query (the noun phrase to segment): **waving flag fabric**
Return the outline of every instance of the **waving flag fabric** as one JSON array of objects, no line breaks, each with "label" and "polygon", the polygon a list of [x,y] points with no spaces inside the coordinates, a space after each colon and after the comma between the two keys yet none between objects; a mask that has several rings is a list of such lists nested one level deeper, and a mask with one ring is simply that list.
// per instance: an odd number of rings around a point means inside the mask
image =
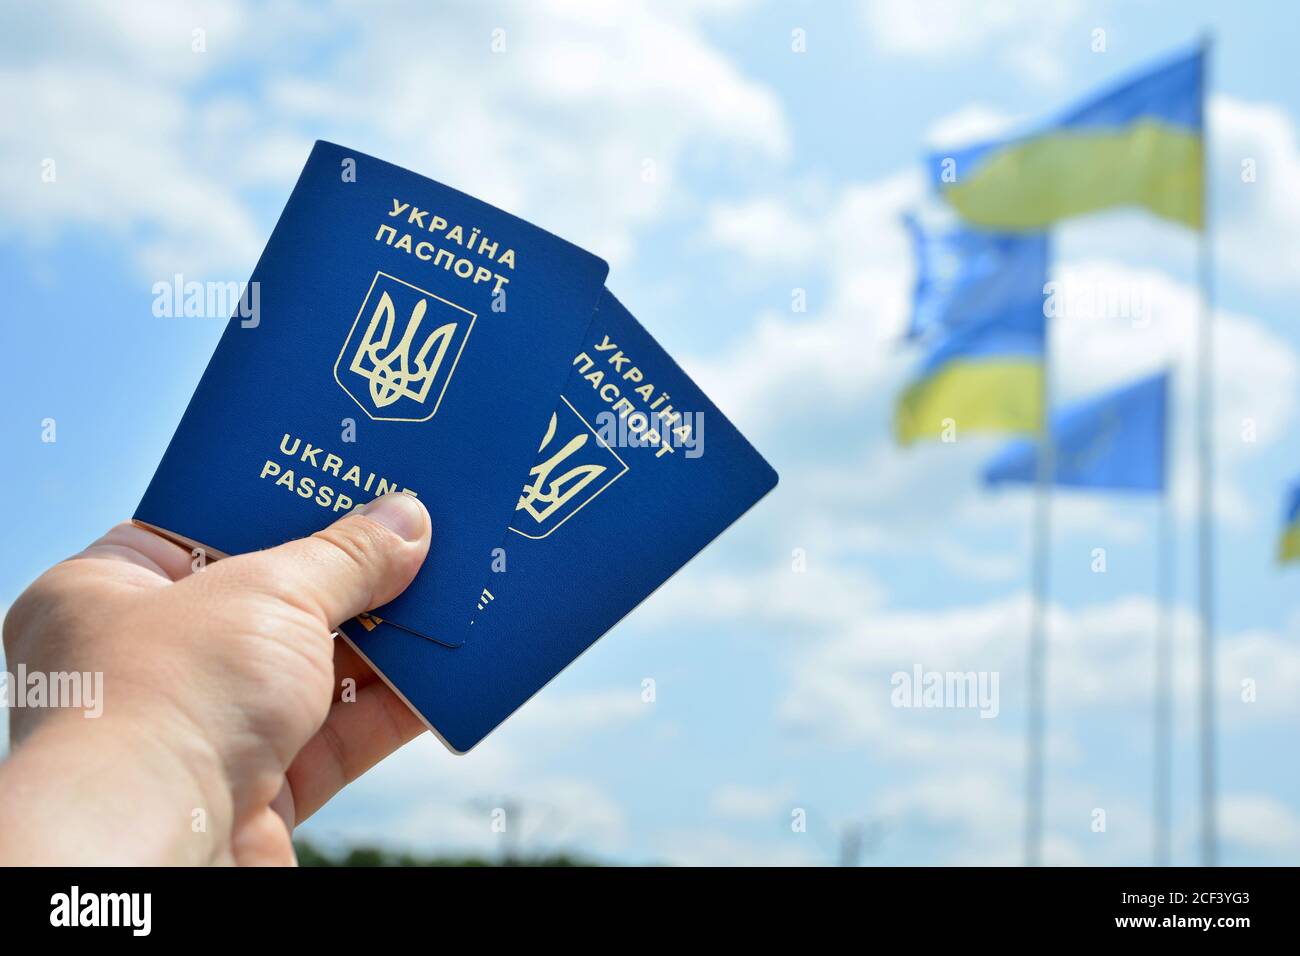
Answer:
[{"label": "waving flag fabric", "polygon": [[915,216],[907,216],[904,220],[912,237],[917,264],[912,316],[906,337],[911,341],[929,340],[1018,306],[1032,312],[1041,310],[1047,272],[1048,240],[1043,233],[1003,233],[957,226],[926,228]]},{"label": "waving flag fabric", "polygon": [[972,431],[1039,432],[1042,420],[1041,403],[1045,325],[1041,307],[1036,313],[1009,312],[967,326],[942,340],[923,360],[917,379],[902,392],[896,410],[896,432],[900,444],[906,445],[920,439],[942,437],[950,422],[959,432]]},{"label": "waving flag fabric", "polygon": [[[1166,371],[1105,394],[1064,408],[1052,414],[1053,464],[1052,482],[1059,485],[1098,489],[1161,492],[1166,484],[1166,428],[1169,376]],[[988,484],[1036,482],[1038,454],[1037,442],[1021,440],[1010,443],[987,466],[983,477]]]},{"label": "waving flag fabric", "polygon": [[1203,55],[1199,49],[1155,69],[1079,107],[1049,125],[1029,135],[931,155],[930,168],[934,183],[948,203],[970,224],[997,229],[1040,229],[1064,218],[1117,206],[1141,206],[1164,218],[1200,229],[1203,221],[1202,155],[1203,102],[1202,93]]},{"label": "waving flag fabric", "polygon": [[961,432],[1038,433],[1042,420],[1041,401],[1045,330],[1043,290],[1047,277],[1047,239],[1044,235],[1013,236],[990,234],[962,228],[929,236],[913,221],[919,264],[913,318],[908,338],[924,342],[926,352],[914,381],[902,392],[895,410],[895,429],[900,444],[906,445],[922,438],[941,438],[950,426]]},{"label": "waving flag fabric", "polygon": [[1283,532],[1279,546],[1279,561],[1284,562],[1292,561],[1300,559],[1300,482],[1291,489],[1288,503],[1284,518]]}]

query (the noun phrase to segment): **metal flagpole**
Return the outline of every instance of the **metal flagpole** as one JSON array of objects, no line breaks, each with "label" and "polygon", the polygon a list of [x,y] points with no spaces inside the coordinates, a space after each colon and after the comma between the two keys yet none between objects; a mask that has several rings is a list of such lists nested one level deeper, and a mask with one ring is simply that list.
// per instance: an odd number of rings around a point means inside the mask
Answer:
[{"label": "metal flagpole", "polygon": [[1214,612],[1213,555],[1213,400],[1212,381],[1213,332],[1213,282],[1208,152],[1210,144],[1205,113],[1207,102],[1206,91],[1212,45],[1209,35],[1202,38],[1201,104],[1202,108],[1202,225],[1198,239],[1198,268],[1201,297],[1197,336],[1198,547],[1198,590],[1200,621],[1200,683],[1199,694],[1201,773],[1201,850],[1203,866],[1216,866],[1214,702],[1213,698],[1214,670],[1213,616]]},{"label": "metal flagpole", "polygon": [[1153,854],[1155,867],[1170,866],[1171,793],[1172,675],[1171,641],[1173,570],[1174,550],[1173,546],[1170,496],[1167,473],[1158,504],[1157,533],[1157,602],[1156,615],[1154,697],[1154,779]]},{"label": "metal flagpole", "polygon": [[1033,536],[1032,603],[1026,672],[1027,694],[1025,866],[1041,866],[1044,795],[1044,744],[1047,659],[1046,621],[1049,586],[1050,514],[1052,477],[1054,472],[1054,449],[1050,425],[1050,367],[1048,341],[1050,326],[1045,323],[1040,401],[1042,418],[1037,458]]}]

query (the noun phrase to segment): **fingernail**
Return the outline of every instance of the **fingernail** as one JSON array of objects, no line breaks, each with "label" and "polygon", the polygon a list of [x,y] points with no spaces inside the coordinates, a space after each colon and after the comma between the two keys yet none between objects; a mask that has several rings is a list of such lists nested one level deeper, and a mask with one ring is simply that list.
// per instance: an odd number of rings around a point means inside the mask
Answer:
[{"label": "fingernail", "polygon": [[423,505],[414,496],[401,492],[392,492],[379,497],[366,504],[361,510],[361,514],[391,530],[407,541],[419,541],[423,536],[429,520]]}]

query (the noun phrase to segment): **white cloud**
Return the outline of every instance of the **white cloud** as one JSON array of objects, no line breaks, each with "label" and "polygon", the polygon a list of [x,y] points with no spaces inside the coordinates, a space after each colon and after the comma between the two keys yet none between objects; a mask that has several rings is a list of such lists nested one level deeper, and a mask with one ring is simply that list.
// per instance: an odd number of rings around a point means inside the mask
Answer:
[{"label": "white cloud", "polygon": [[[29,66],[47,62],[53,54],[70,62],[89,64],[120,74],[144,75],[161,82],[191,81],[207,71],[223,49],[261,47],[246,4],[221,0],[137,0],[128,4],[81,3],[76,0],[51,0],[40,5],[7,5],[0,14],[0,58],[7,64]],[[196,40],[201,40],[211,57],[195,50]],[[303,20],[304,35],[310,32],[311,21]],[[300,5],[295,4],[295,13],[303,12]]]},{"label": "white cloud", "polygon": [[1014,128],[1018,120],[1000,109],[981,103],[971,103],[933,122],[926,135],[927,143],[934,148],[952,147],[956,148],[966,146],[1005,135]]},{"label": "white cloud", "polygon": [[[834,742],[868,745],[881,756],[910,761],[930,761],[940,754],[963,763],[976,754],[1007,767],[1020,759],[1019,727],[1023,717],[1024,649],[1029,627],[1029,602],[1023,595],[935,611],[878,611],[866,619],[847,619],[823,627],[821,640],[804,640],[791,663],[791,681],[781,712],[794,726]],[[1141,712],[1151,700],[1157,609],[1150,599],[1133,597],[1071,610],[1053,606],[1048,616],[1049,692],[1053,714],[1067,721],[1080,714]],[[1293,719],[1300,711],[1300,661],[1292,636],[1256,631],[1220,635],[1216,679],[1220,719],[1228,730]],[[891,676],[920,664],[926,671],[997,672],[1000,707],[997,719],[982,720],[974,707],[960,712],[898,708],[891,705]],[[1178,607],[1169,619],[1174,657],[1173,686],[1176,709],[1190,714],[1198,688],[1197,623],[1191,612]],[[1256,683],[1256,701],[1243,703],[1240,684],[1246,678]],[[1063,739],[1055,744],[1065,756],[1070,745]]]},{"label": "white cloud", "polygon": [[795,806],[793,788],[788,785],[757,787],[735,784],[726,784],[716,788],[711,798],[712,811],[718,815],[732,820],[770,823],[788,819]]},{"label": "white cloud", "polygon": [[[556,749],[569,748],[615,722],[636,719],[647,710],[633,691],[631,698],[619,690],[572,693],[549,692],[536,699],[465,758],[450,754],[430,735],[421,736],[354,783],[304,826],[304,833],[316,839],[498,856],[510,848],[532,855],[578,847],[586,855],[613,859],[625,850],[628,838],[626,814],[621,804],[595,779],[550,770],[545,756]],[[507,831],[493,828],[493,812],[505,810]]]},{"label": "white cloud", "polygon": [[747,618],[764,622],[765,626],[795,629],[798,633],[808,633],[868,616],[880,607],[884,594],[869,574],[835,561],[832,555],[814,550],[810,558],[805,554],[806,570],[796,574],[787,563],[746,572],[735,568],[717,572],[697,571],[676,576],[663,587],[663,597],[646,606],[640,616],[647,622],[661,620],[666,623],[679,619],[681,607],[693,607],[695,621],[734,621]]},{"label": "white cloud", "polygon": [[1063,76],[1062,66],[1046,52],[1060,47],[1066,31],[1078,15],[1081,6],[1073,0],[1045,4],[1034,0],[989,0],[980,3],[969,0],[864,0],[862,7],[868,40],[887,53],[931,59],[973,58],[977,55],[1000,62],[1027,78],[1042,83],[1057,83]]},{"label": "white cloud", "polygon": [[933,548],[934,557],[966,579],[992,581],[1008,581],[1023,575],[1025,568],[1025,555],[1019,552],[999,554],[990,553],[986,550],[974,550],[966,548],[950,540],[936,542]]},{"label": "white cloud", "polygon": [[952,824],[973,830],[983,828],[1012,832],[1021,818],[1019,795],[1012,790],[1007,776],[984,774],[976,772],[959,772],[948,776],[925,777],[887,790],[878,803],[881,813],[888,817],[897,818],[915,814],[934,822]]},{"label": "white cloud", "polygon": [[527,788],[479,792],[449,793],[444,785],[421,794],[407,792],[401,800],[388,799],[374,788],[391,776],[386,764],[358,782],[337,803],[357,810],[334,819],[312,819],[302,830],[311,838],[451,854],[468,853],[496,859],[509,851],[532,857],[569,850],[598,859],[614,858],[626,847],[627,823],[622,807],[601,787],[588,780],[572,777],[551,777],[530,782]]},{"label": "white cloud", "polygon": [[1222,840],[1229,845],[1250,851],[1259,851],[1280,856],[1285,855],[1293,863],[1295,851],[1300,850],[1300,818],[1293,809],[1272,796],[1255,793],[1227,793],[1221,797],[1219,807],[1219,824]]},{"label": "white cloud", "polygon": [[[927,773],[885,790],[878,803],[888,831],[942,832],[945,836],[933,846],[934,857],[925,861],[950,866],[1018,866],[1024,864],[1024,832],[1022,779],[1018,773],[996,768],[974,768],[968,766]],[[1057,785],[1048,808],[1041,850],[1042,863],[1053,866],[1076,866],[1098,860],[1088,858],[1099,848],[1082,846],[1070,835],[1084,829],[1070,818],[1070,807],[1078,802],[1074,789]],[[916,843],[924,846],[923,836]]]},{"label": "white cloud", "polygon": [[815,409],[824,410],[828,399],[844,407],[885,389],[880,377],[903,368],[896,341],[905,323],[910,292],[911,246],[901,216],[923,196],[922,178],[912,171],[872,183],[850,185],[816,209],[797,211],[776,196],[739,204],[717,203],[709,210],[710,232],[719,250],[742,257],[754,253],[760,266],[768,255],[765,244],[750,241],[743,229],[721,224],[750,217],[755,208],[797,233],[819,236],[816,272],[833,280],[827,302],[812,301],[806,313],[768,311],[758,315],[748,335],[726,354],[687,363],[690,371],[717,402],[735,416],[743,430],[767,430]]},{"label": "white cloud", "polygon": [[[1209,130],[1213,161],[1211,181],[1211,226],[1216,238],[1214,250],[1228,268],[1262,287],[1295,288],[1300,282],[1300,196],[1293,186],[1300,178],[1300,148],[1295,121],[1283,108],[1272,104],[1247,102],[1227,95],[1214,95],[1209,108]],[[1253,166],[1255,181],[1246,181],[1247,163]]]},{"label": "white cloud", "polygon": [[799,218],[782,202],[769,198],[758,198],[733,204],[715,204],[710,208],[705,228],[707,241],[717,245],[740,251],[748,260],[759,263],[767,262],[782,265],[798,265],[806,262],[817,253],[820,239],[811,224]]},{"label": "white cloud", "polygon": [[598,729],[607,729],[620,723],[643,718],[652,710],[642,701],[639,684],[625,688],[613,688],[597,691],[563,694],[549,692],[540,694],[528,702],[512,720],[529,732],[571,735]]},{"label": "white cloud", "polygon": [[[1027,623],[1026,607],[1022,599],[934,612],[878,612],[867,618],[842,621],[818,640],[803,640],[792,660],[789,687],[779,713],[792,728],[841,745],[865,744],[881,757],[920,760],[959,757],[964,760],[983,759],[1006,767],[1018,759],[1018,742],[1011,735],[998,733],[998,725],[1017,718],[1005,716],[1006,703],[1019,695],[1015,682]],[[1001,719],[982,719],[976,709],[946,712],[897,708],[892,703],[894,673],[911,674],[917,664],[927,671],[980,671],[998,674],[999,696],[1003,698]]]},{"label": "white cloud", "polygon": [[[114,242],[133,245],[142,268],[150,275],[228,267],[235,261],[252,262],[261,240],[250,213],[211,162],[191,162],[187,152],[198,138],[193,115],[184,96],[166,86],[143,84],[89,64],[60,66],[44,64],[25,71],[0,70],[0,95],[18,114],[0,129],[0,155],[6,158],[0,181],[0,233],[17,233],[42,245],[50,242],[69,226],[100,234]],[[42,181],[47,162],[53,163],[54,182]]]},{"label": "white cloud", "polygon": [[[1262,723],[1300,713],[1300,652],[1297,651],[1300,630],[1293,622],[1282,631],[1250,630],[1233,635],[1222,642],[1217,663],[1220,679],[1220,691],[1227,704],[1223,709],[1222,718],[1233,723]],[[1252,685],[1254,700],[1244,700],[1246,680]]]},{"label": "white cloud", "polygon": [[807,834],[792,834],[787,841],[754,842],[711,830],[693,829],[681,829],[658,834],[655,844],[663,848],[664,857],[680,865],[690,866],[761,867],[807,866],[818,864],[823,856]]},{"label": "white cloud", "polygon": [[[313,138],[333,138],[433,176],[538,222],[616,261],[630,257],[636,231],[686,200],[678,169],[709,156],[715,161],[781,160],[788,150],[786,125],[777,98],[739,71],[699,28],[698,18],[725,16],[736,4],[623,5],[616,17],[600,3],[553,3],[430,10],[413,2],[375,18],[340,5],[324,9],[201,4],[95,5],[66,10],[67,31],[48,30],[49,14],[10,9],[0,22],[6,48],[15,52],[0,72],[0,97],[13,107],[0,135],[6,166],[0,173],[0,230],[47,243],[69,228],[103,232],[134,251],[145,275],[249,269],[265,236],[253,213],[252,187],[272,185],[286,191]],[[350,35],[346,45],[320,42],[325,23]],[[57,183],[41,182],[42,159],[57,161]],[[206,29],[206,53],[191,50],[194,28]],[[505,51],[492,52],[493,30],[504,29]],[[219,82],[228,71],[239,71],[239,86]]]}]

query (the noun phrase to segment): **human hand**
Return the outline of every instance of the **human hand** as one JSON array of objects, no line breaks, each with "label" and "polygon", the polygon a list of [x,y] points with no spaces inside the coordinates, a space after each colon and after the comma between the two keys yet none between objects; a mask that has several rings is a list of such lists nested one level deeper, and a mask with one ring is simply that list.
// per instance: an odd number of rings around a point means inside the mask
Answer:
[{"label": "human hand", "polygon": [[312,536],[268,550],[224,559],[192,572],[190,552],[138,526],[120,524],[81,553],[49,569],[16,600],[3,625],[7,670],[25,665],[28,673],[103,673],[103,716],[87,720],[81,711],[55,708],[10,709],[12,756],[0,768],[0,863],[184,863],[293,864],[291,829],[366,769],[421,732],[420,722],[344,641],[330,640],[338,623],[394,599],[416,575],[430,544],[430,521],[422,504],[407,494],[388,494]]}]

